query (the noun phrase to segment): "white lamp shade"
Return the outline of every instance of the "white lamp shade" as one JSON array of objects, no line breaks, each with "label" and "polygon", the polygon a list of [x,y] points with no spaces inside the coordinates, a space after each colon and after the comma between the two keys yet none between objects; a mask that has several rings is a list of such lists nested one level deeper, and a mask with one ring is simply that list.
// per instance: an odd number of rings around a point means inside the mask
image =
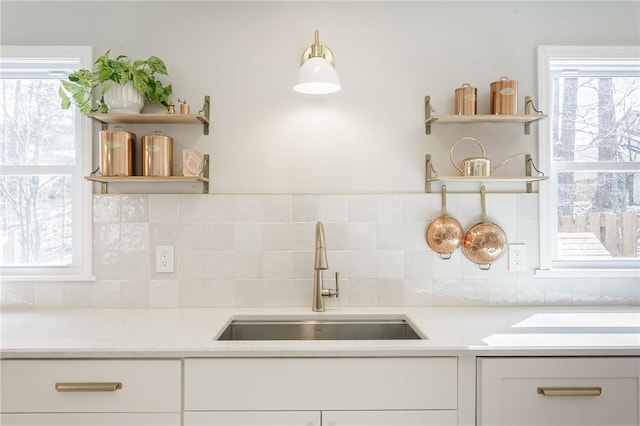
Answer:
[{"label": "white lamp shade", "polygon": [[327,94],[339,91],[341,87],[339,79],[336,70],[327,60],[322,57],[310,57],[299,69],[294,90],[301,93],[310,94]]}]

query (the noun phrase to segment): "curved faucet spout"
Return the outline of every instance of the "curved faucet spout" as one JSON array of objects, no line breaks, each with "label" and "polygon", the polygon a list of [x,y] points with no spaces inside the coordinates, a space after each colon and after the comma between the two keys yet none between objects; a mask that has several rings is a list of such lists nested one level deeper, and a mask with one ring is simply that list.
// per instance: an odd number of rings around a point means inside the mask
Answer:
[{"label": "curved faucet spout", "polygon": [[324,232],[324,230],[322,222],[317,222],[316,226],[315,239],[315,255],[314,270],[324,270],[328,269],[328,265],[326,251]]},{"label": "curved faucet spout", "polygon": [[320,312],[325,310],[324,303],[324,297],[338,297],[339,293],[338,272],[336,272],[336,285],[335,289],[323,289],[323,275],[322,271],[328,269],[324,232],[323,224],[319,221],[316,225],[315,242],[314,280],[312,311]]}]

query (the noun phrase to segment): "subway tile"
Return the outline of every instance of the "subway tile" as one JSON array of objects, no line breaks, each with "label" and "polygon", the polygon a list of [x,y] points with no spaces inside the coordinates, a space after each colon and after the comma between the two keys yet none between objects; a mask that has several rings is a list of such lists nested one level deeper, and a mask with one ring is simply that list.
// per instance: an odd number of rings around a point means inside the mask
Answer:
[{"label": "subway tile", "polygon": [[292,222],[315,222],[319,220],[319,200],[317,196],[309,195],[292,195]]},{"label": "subway tile", "polygon": [[120,223],[120,197],[117,195],[95,195],[93,198],[93,219],[94,223]]},{"label": "subway tile", "polygon": [[154,308],[174,308],[179,307],[179,289],[177,280],[151,280],[149,287],[149,307]]},{"label": "subway tile", "polygon": [[388,194],[390,195],[377,195],[377,222],[400,222],[404,221],[404,195]]},{"label": "subway tile", "polygon": [[379,250],[402,250],[405,246],[404,237],[405,235],[403,222],[378,222],[376,228],[376,248]]},{"label": "subway tile", "polygon": [[377,195],[348,195],[348,220],[352,222],[375,222],[377,219]]},{"label": "subway tile", "polygon": [[220,194],[215,194],[207,197],[206,220],[207,222],[222,223],[231,222],[235,221],[235,200],[233,195]]},{"label": "subway tile", "polygon": [[180,195],[178,199],[179,210],[178,213],[179,217],[178,219],[179,223],[201,223],[206,222],[207,212],[209,205],[208,196],[197,194],[199,195]]},{"label": "subway tile", "polygon": [[149,206],[148,195],[122,195],[120,202],[120,218],[121,222],[149,222]]},{"label": "subway tile", "polygon": [[462,299],[461,298],[461,281],[456,279],[433,280],[433,306],[461,306]]},{"label": "subway tile", "polygon": [[257,251],[263,249],[263,229],[261,223],[236,223],[234,227],[234,249],[240,251]]},{"label": "subway tile", "polygon": [[233,250],[235,243],[235,228],[234,224],[228,223],[210,223],[206,225],[205,232],[205,249],[208,251]]},{"label": "subway tile", "polygon": [[405,255],[404,251],[394,250],[389,251],[377,251],[376,256],[376,277],[379,279],[404,279],[405,275]]},{"label": "subway tile", "polygon": [[293,257],[291,251],[270,251],[262,253],[262,277],[266,279],[292,279],[292,267]]},{"label": "subway tile", "polygon": [[430,278],[433,274],[433,256],[427,252],[421,251],[407,251],[405,254],[405,278]]},{"label": "subway tile", "polygon": [[292,246],[292,226],[288,223],[265,223],[263,226],[263,236],[262,240],[263,244],[263,248],[265,251],[278,250],[290,250]]},{"label": "subway tile", "polygon": [[481,306],[490,304],[490,281],[486,279],[462,279],[460,290],[462,304],[466,306]]},{"label": "subway tile", "polygon": [[388,307],[403,306],[405,293],[404,290],[404,281],[401,279],[377,279],[377,302],[378,306]]},{"label": "subway tile", "polygon": [[236,222],[262,222],[263,218],[263,204],[261,195],[234,195],[234,211],[233,220]]},{"label": "subway tile", "polygon": [[372,222],[349,222],[347,230],[348,234],[349,248],[351,250],[375,250],[377,241],[376,227],[376,223]]},{"label": "subway tile", "polygon": [[318,195],[318,217],[320,221],[327,222],[344,222],[348,220],[348,197],[345,195]]},{"label": "subway tile", "polygon": [[419,279],[404,279],[404,306],[433,306],[433,280],[430,278],[421,278]]},{"label": "subway tile", "polygon": [[291,213],[291,195],[263,195],[263,222],[275,222],[290,223],[292,218]]},{"label": "subway tile", "polygon": [[263,280],[237,279],[234,282],[235,294],[234,298],[237,307],[259,307],[263,306],[264,297]]},{"label": "subway tile", "polygon": [[186,250],[197,250],[204,251],[207,247],[207,226],[203,223],[197,223],[193,224],[179,224],[177,231],[177,243],[175,247],[175,251]]},{"label": "subway tile", "polygon": [[149,210],[148,214],[150,223],[177,223],[179,220],[179,195],[150,195],[148,200],[149,204]]},{"label": "subway tile", "polygon": [[122,223],[120,227],[120,249],[123,251],[145,251],[149,250],[149,227],[148,223]]},{"label": "subway tile", "polygon": [[377,306],[377,279],[355,279],[349,279],[348,288],[348,300],[349,306],[373,307]]},{"label": "subway tile", "polygon": [[373,251],[350,251],[348,255],[349,263],[349,268],[348,279],[376,278],[376,268],[377,264],[376,259],[376,252],[372,250]]}]

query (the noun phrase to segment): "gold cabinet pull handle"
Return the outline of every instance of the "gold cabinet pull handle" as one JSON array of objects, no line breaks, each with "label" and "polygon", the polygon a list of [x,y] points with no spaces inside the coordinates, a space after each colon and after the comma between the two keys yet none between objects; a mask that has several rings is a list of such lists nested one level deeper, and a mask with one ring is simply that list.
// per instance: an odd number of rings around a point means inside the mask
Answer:
[{"label": "gold cabinet pull handle", "polygon": [[58,392],[112,392],[122,388],[122,382],[92,382],[90,383],[55,383],[55,390]]},{"label": "gold cabinet pull handle", "polygon": [[537,387],[537,393],[546,396],[600,396],[602,392],[602,387]]}]

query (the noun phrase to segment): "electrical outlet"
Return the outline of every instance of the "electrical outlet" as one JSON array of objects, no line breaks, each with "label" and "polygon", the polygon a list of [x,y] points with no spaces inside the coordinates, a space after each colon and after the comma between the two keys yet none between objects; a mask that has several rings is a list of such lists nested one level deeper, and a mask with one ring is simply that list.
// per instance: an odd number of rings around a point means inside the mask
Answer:
[{"label": "electrical outlet", "polygon": [[156,246],[156,272],[161,273],[170,273],[174,272],[174,247],[170,245],[164,246]]},{"label": "electrical outlet", "polygon": [[509,244],[509,271],[526,271],[526,245],[521,243],[515,243],[513,244]]}]

